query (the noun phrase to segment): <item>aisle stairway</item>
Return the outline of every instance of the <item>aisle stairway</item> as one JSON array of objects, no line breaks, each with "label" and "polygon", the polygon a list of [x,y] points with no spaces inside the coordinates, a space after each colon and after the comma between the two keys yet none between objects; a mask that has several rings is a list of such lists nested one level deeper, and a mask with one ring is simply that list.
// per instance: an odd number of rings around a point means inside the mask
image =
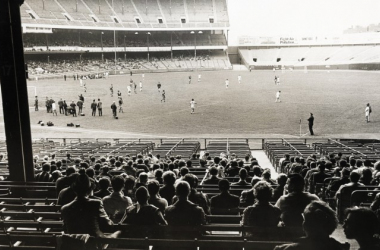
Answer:
[{"label": "aisle stairway", "polygon": [[264,150],[253,150],[252,152],[251,150],[252,157],[256,158],[259,163],[260,166],[265,169],[269,168],[271,171],[271,178],[273,179],[277,179],[278,174],[275,170],[273,166],[267,156]]}]

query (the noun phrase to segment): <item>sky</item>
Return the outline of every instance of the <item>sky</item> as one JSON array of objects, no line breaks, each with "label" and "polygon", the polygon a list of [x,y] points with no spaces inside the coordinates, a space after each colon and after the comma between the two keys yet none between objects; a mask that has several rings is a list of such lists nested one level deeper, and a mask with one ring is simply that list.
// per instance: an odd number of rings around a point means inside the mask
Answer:
[{"label": "sky", "polygon": [[237,42],[237,37],[242,35],[259,36],[273,36],[336,35],[342,34],[342,31],[356,25],[364,26],[380,23],[380,0],[227,0],[230,23],[230,44],[233,45]]}]

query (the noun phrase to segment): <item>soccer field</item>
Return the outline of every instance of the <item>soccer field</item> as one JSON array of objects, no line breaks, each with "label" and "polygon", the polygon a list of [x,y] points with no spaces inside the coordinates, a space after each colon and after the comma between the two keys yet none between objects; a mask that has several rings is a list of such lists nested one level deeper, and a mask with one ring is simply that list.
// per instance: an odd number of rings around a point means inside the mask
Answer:
[{"label": "soccer field", "polygon": [[[364,138],[379,138],[380,119],[379,112],[380,72],[340,71],[310,71],[306,74],[302,71],[285,72],[277,71],[215,71],[211,72],[202,72],[201,82],[197,82],[197,72],[163,73],[145,74],[142,92],[137,86],[137,94],[127,95],[127,85],[132,78],[137,83],[143,79],[141,75],[112,76],[107,79],[87,80],[87,93],[83,91],[78,81],[71,79],[29,81],[28,86],[36,86],[39,99],[40,110],[36,112],[30,107],[31,124],[33,138],[50,137],[90,137],[94,138],[109,137],[248,137],[260,135],[266,137],[287,137],[300,135],[300,118],[302,134],[308,132],[307,119],[311,111],[315,117],[314,133],[319,137],[354,135]],[[77,102],[79,93],[85,96],[84,117],[77,117],[47,114],[44,106],[46,97],[51,97],[57,102],[61,97],[69,103],[73,100]],[[122,92],[124,113],[118,114],[119,119],[113,119],[110,107],[113,101],[117,101],[117,90]],[[92,117],[90,107],[91,100],[99,98],[103,101],[103,116]],[[371,104],[373,111],[370,124],[365,122],[364,110],[367,103]],[[161,103],[161,95],[156,88],[159,80],[166,93],[166,103]],[[41,120],[54,122],[54,127],[42,127],[37,124]],[[195,114],[191,114],[190,102],[193,97],[196,101]],[[275,93],[281,89],[281,103],[275,103]],[[274,75],[280,76],[281,85],[274,85]],[[80,128],[67,127],[67,123],[80,124]],[[110,97],[110,84],[114,85],[114,96]],[[237,83],[239,73],[242,77],[242,84]],[[229,78],[229,87],[227,90],[224,81]],[[188,75],[192,75],[192,83],[188,83]],[[33,97],[29,97],[29,104],[33,105]],[[4,135],[4,126],[0,127]]]}]

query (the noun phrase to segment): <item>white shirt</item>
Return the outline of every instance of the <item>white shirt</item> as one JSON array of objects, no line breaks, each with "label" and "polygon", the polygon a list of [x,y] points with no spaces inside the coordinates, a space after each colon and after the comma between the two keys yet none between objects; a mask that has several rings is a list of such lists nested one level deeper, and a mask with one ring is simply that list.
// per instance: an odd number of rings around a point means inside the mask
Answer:
[{"label": "white shirt", "polygon": [[56,104],[54,103],[52,103],[52,110],[56,110]]},{"label": "white shirt", "polygon": [[229,85],[229,81],[227,79],[225,82],[226,85]]},{"label": "white shirt", "polygon": [[198,75],[198,78],[201,78],[201,75]]},{"label": "white shirt", "polygon": [[196,103],[195,101],[192,101],[190,102],[191,108],[194,108]]},{"label": "white shirt", "polygon": [[146,75],[142,74],[142,78],[146,77],[144,76]]},{"label": "white shirt", "polygon": [[365,115],[368,116],[369,116],[370,112],[369,114],[369,109],[368,105],[365,109]]},{"label": "white shirt", "polygon": [[239,82],[241,80],[241,76],[239,74],[238,78]]},{"label": "white shirt", "polygon": [[280,92],[277,92],[276,94],[276,98],[279,98],[280,96]]},{"label": "white shirt", "polygon": [[128,84],[127,88],[128,92],[131,92],[131,88]]},{"label": "white shirt", "polygon": [[142,82],[140,81],[139,85],[140,83],[140,87],[142,87]]}]

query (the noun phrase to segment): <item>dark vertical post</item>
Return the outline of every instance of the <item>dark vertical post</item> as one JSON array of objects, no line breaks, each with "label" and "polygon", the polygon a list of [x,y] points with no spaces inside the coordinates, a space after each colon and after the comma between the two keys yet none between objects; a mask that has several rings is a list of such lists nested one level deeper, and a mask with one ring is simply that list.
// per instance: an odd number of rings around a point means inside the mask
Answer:
[{"label": "dark vertical post", "polygon": [[0,5],[0,69],[1,91],[3,103],[3,109],[8,156],[9,172],[9,179],[15,181],[32,181],[34,178],[34,173],[31,134],[28,99],[27,92],[27,85],[25,75],[25,69],[22,36],[22,32],[20,10],[20,6],[24,0],[1,0]]}]

